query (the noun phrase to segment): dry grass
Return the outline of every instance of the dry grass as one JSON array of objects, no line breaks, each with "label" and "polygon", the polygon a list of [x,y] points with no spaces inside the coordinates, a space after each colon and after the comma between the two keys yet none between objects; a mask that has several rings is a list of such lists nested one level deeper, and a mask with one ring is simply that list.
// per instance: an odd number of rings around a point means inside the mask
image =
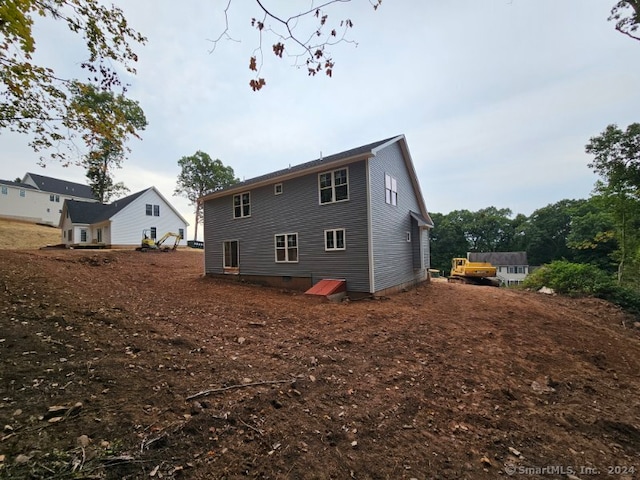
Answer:
[{"label": "dry grass", "polygon": [[36,249],[48,245],[53,245],[61,243],[61,233],[60,229],[26,222],[8,219],[0,218],[0,249]]}]

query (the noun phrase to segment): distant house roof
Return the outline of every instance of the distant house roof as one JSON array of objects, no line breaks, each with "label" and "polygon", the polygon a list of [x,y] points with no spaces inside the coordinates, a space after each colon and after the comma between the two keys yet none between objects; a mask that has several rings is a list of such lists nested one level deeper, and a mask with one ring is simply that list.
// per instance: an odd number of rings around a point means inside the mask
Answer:
[{"label": "distant house roof", "polygon": [[92,224],[101,222],[109,219],[122,210],[132,202],[150,189],[146,189],[115,201],[110,204],[105,204],[73,200],[66,200],[65,204],[70,218],[73,223],[86,224]]},{"label": "distant house roof", "polygon": [[0,179],[0,184],[4,185],[11,186],[28,189],[32,189],[37,190],[37,188],[32,185],[19,182],[4,180]]},{"label": "distant house roof", "polygon": [[468,260],[472,262],[488,262],[495,266],[507,266],[516,265],[521,266],[528,265],[527,253],[523,251],[519,252],[467,252]]},{"label": "distant house roof", "polygon": [[351,159],[355,160],[358,157],[366,158],[372,155],[376,148],[389,142],[397,138],[396,136],[362,146],[352,149],[297,165],[253,178],[247,180],[204,196],[202,200],[206,200],[228,194],[232,191],[245,189],[247,187],[262,183],[269,183],[282,177],[295,176],[299,173],[305,172],[321,166],[323,167],[329,164],[338,162],[342,160]]},{"label": "distant house roof", "polygon": [[64,195],[68,195],[82,198],[95,199],[91,189],[88,185],[70,182],[54,178],[40,175],[28,172],[25,177],[29,176],[37,186],[38,189],[42,191]]}]

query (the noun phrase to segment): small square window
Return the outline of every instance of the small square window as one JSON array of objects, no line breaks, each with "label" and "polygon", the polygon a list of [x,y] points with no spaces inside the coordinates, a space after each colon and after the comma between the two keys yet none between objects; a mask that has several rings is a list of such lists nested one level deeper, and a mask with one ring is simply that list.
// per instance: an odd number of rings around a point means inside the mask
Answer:
[{"label": "small square window", "polygon": [[346,250],[345,233],[345,229],[336,229],[332,230],[325,230],[325,251]]},{"label": "small square window", "polygon": [[280,183],[274,185],[274,194],[277,195],[281,195],[283,192],[283,187],[282,183]]}]

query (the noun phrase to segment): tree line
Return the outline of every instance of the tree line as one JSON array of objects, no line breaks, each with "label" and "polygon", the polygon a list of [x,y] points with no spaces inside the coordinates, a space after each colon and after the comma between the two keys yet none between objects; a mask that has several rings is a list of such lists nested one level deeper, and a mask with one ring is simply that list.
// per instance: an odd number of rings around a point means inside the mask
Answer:
[{"label": "tree line", "polygon": [[467,252],[527,251],[529,266],[539,266],[559,261],[592,266],[615,280],[617,284],[639,289],[640,257],[640,123],[633,123],[625,129],[611,124],[600,134],[591,138],[584,150],[594,158],[588,165],[598,176],[592,195],[586,199],[565,199],[537,209],[529,216],[521,214],[516,215],[508,208],[487,207],[474,212],[467,210],[457,210],[446,214],[436,213],[430,214],[436,226],[431,233],[431,249],[432,267],[445,272],[450,268],[451,258],[465,256]]}]

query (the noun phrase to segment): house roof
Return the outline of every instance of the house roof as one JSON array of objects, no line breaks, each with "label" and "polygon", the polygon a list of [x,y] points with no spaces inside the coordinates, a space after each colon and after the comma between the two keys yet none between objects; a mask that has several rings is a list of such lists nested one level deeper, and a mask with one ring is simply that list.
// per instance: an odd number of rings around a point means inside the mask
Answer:
[{"label": "house roof", "polygon": [[378,151],[395,142],[399,142],[403,153],[420,208],[420,212],[427,227],[432,227],[433,223],[427,211],[408,148],[404,135],[398,135],[328,156],[319,158],[314,160],[253,178],[223,189],[208,194],[200,198],[199,202],[221,197],[234,193],[238,193],[249,188],[254,188],[275,183],[315,172],[320,172],[327,168],[335,168],[353,162],[370,158],[376,155]]},{"label": "house roof", "polygon": [[28,172],[25,177],[29,176],[37,186],[38,189],[42,191],[59,194],[91,199],[95,199],[91,189],[92,188],[87,185],[76,183],[36,174]]},{"label": "house roof", "polygon": [[488,262],[495,266],[503,266],[516,265],[521,266],[528,265],[527,253],[523,251],[518,252],[468,252],[468,260],[472,262]]},{"label": "house roof", "polygon": [[322,170],[328,165],[340,163],[346,160],[350,161],[354,161],[360,158],[364,159],[374,155],[377,148],[396,139],[403,137],[401,136],[396,136],[348,150],[328,156],[319,158],[311,161],[249,179],[226,188],[208,194],[202,197],[199,201],[205,201],[214,198],[227,195],[232,192],[237,191],[244,190],[248,187],[253,187],[263,184],[268,184],[273,183],[277,180],[283,180],[286,178],[294,177],[309,173],[316,169]]},{"label": "house roof", "polygon": [[21,188],[37,190],[37,188],[32,185],[19,182],[4,180],[0,179],[0,184],[8,186],[12,186]]},{"label": "house roof", "polygon": [[65,200],[65,206],[70,218],[73,223],[86,224],[92,224],[101,222],[109,219],[147,191],[153,187],[149,188],[115,201],[110,204],[105,204],[73,200]]}]

